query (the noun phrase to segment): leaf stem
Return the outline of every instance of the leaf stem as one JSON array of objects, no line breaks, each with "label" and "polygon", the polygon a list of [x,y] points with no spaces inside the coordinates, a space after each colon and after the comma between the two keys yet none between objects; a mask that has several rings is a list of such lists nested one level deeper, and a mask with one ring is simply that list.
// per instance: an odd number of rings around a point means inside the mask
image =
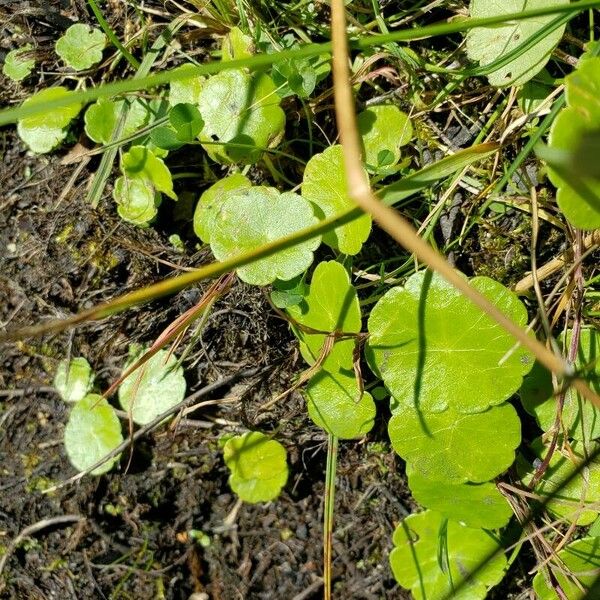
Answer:
[{"label": "leaf stem", "polygon": [[332,546],[334,514],[335,488],[335,483],[337,464],[338,443],[339,441],[337,436],[329,434],[327,451],[325,485],[324,512],[323,545],[324,568],[323,566],[324,600],[331,600],[332,584]]}]

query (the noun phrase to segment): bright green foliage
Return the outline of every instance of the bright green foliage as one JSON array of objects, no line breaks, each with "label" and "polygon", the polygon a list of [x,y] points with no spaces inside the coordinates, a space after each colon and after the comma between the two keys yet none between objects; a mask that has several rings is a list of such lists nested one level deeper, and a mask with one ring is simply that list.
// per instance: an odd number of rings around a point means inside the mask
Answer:
[{"label": "bright green foliage", "polygon": [[[525,409],[536,418],[541,428],[545,431],[549,431],[555,423],[558,404],[553,394],[552,376],[548,371],[536,362],[531,372],[525,377],[520,393],[521,400]],[[600,411],[590,402],[586,401],[577,393],[573,387],[569,387],[565,394],[563,408],[561,415],[561,423],[570,438],[589,441],[600,437]],[[579,348],[575,365],[579,369],[598,360],[600,352],[600,335],[596,330],[585,328],[580,331]],[[600,364],[595,364],[594,368],[584,375],[588,381],[590,386],[596,393],[600,393]],[[571,330],[567,338],[567,347],[569,347],[571,338]]]},{"label": "bright green foliage", "polygon": [[[556,580],[568,600],[580,600],[597,598],[600,590],[597,577],[600,570],[600,537],[588,537],[572,542],[559,552],[555,560],[550,563],[550,568]],[[538,571],[533,581],[533,587],[539,600],[561,600],[549,580],[546,568]]]},{"label": "bright green foliage", "polygon": [[565,155],[564,164],[552,164],[548,175],[557,189],[557,202],[562,212],[573,225],[582,229],[590,230],[600,227],[600,182],[597,164],[597,133],[600,128],[600,91],[598,81],[600,77],[600,58],[590,58],[582,62],[578,69],[565,78],[567,107],[561,111],[553,123],[549,138],[549,145],[554,154]]},{"label": "bright green foliage", "polygon": [[273,288],[271,294],[271,300],[277,308],[283,309],[300,304],[304,299],[308,292],[308,287],[304,280],[304,275],[299,275],[291,280],[285,281],[277,280],[273,282]]},{"label": "bright green foliage", "polygon": [[177,198],[173,190],[173,186],[171,174],[161,158],[155,157],[154,153],[144,146],[132,146],[127,153],[123,154],[121,161],[121,168],[125,176],[134,179],[144,180],[151,183],[155,191],[164,193],[171,198],[176,200]]},{"label": "bright green foliage", "polygon": [[199,98],[200,111],[205,124],[200,136],[206,151],[213,160],[224,163],[244,163],[249,164],[257,162],[265,149],[275,146],[283,134],[285,123],[285,114],[280,106],[280,97],[276,94],[274,82],[264,73],[249,74],[242,70],[230,69],[213,76],[203,84]]},{"label": "bright green foliage", "polygon": [[[64,438],[65,448],[70,461],[77,470],[86,470],[100,460],[123,442],[121,426],[113,408],[102,396],[95,394],[89,394],[74,405],[64,432]],[[90,473],[94,475],[98,475],[108,472],[119,459],[120,455],[112,458]]]},{"label": "bright green foliage", "polygon": [[[19,120],[17,126],[17,130],[20,137],[29,147],[33,151],[37,153],[46,153],[55,148],[67,136],[67,127],[81,109],[81,104],[76,103],[58,107],[46,112]],[[30,96],[23,102],[23,106],[34,104],[42,104],[46,102],[70,95],[70,91],[61,86],[44,89]]]},{"label": "bright green foliage", "polygon": [[251,181],[240,173],[235,173],[227,177],[220,180],[204,191],[199,200],[194,213],[193,225],[195,234],[205,243],[210,243],[211,233],[213,231],[215,218],[220,210],[223,203],[228,197],[236,194],[236,193],[252,186]]},{"label": "bright green foliage", "polygon": [[230,438],[224,446],[224,460],[231,473],[229,480],[230,487],[243,501],[251,503],[267,502],[276,498],[287,481],[288,473],[285,448],[278,442],[259,432],[249,432],[243,435]]},{"label": "bright green foliage", "polygon": [[[367,348],[367,358],[372,369],[382,377],[386,386],[401,405],[413,407],[421,411],[442,411],[450,406],[459,413],[478,412],[503,402],[519,388],[523,377],[531,368],[533,361],[529,353],[521,347],[515,348],[514,339],[499,325],[437,274],[421,272],[409,278],[404,287],[393,288],[381,298],[371,312],[368,324],[370,335]],[[471,280],[471,284],[494,303],[517,324],[525,327],[527,320],[526,309],[515,295],[499,283],[486,277],[476,277]]]},{"label": "bright green foliage", "polygon": [[330,73],[330,61],[328,56],[318,56],[317,57],[294,59],[278,62],[273,65],[272,74],[273,79],[277,87],[278,94],[283,98],[296,94],[299,98],[308,98],[313,92],[318,82],[325,78]]},{"label": "bright green foliage", "polygon": [[116,179],[113,193],[113,197],[117,205],[117,210],[120,217],[124,220],[139,226],[145,226],[155,218],[161,201],[161,197],[160,193],[156,192],[152,184],[149,180],[142,178],[132,178],[125,176],[121,176]]},{"label": "bright green foliage", "polygon": [[[356,206],[355,202],[351,199],[348,193],[343,162],[343,153],[340,144],[327,148],[324,152],[314,155],[308,162],[305,169],[302,186],[302,195],[313,204],[318,218],[322,219],[329,217]],[[360,251],[371,230],[371,219],[370,215],[364,215],[348,224],[343,225],[324,235],[322,240],[329,246],[346,254],[355,255]]]},{"label": "bright green foliage", "polygon": [[56,52],[68,66],[77,71],[88,69],[102,60],[102,52],[106,44],[106,38],[103,32],[96,28],[91,28],[87,25],[81,23],[77,23],[70,26],[66,31],[64,35],[57,40],[55,47]]},{"label": "bright green foliage", "polygon": [[497,529],[505,526],[512,515],[510,505],[493,483],[474,484],[470,483],[450,483],[425,477],[418,472],[409,468],[407,470],[409,487],[414,498],[420,504],[429,509],[437,511],[447,518],[473,528]]},{"label": "bright green foliage", "polygon": [[[549,466],[534,491],[543,499],[552,496],[545,508],[556,517],[561,517],[570,522],[576,522],[579,526],[590,525],[598,515],[598,502],[600,498],[600,458],[597,454],[593,461],[565,485],[564,483],[590,455],[598,450],[597,443],[587,444],[587,451],[584,455],[584,446],[581,441],[570,442],[570,448],[561,449],[559,445],[552,455]],[[520,458],[518,464],[520,475],[525,483],[529,483],[535,469],[527,463],[524,458]],[[549,448],[539,438],[531,444],[531,449],[540,460],[544,459]],[[592,508],[585,508],[592,504],[596,505]]]},{"label": "bright green foliage", "polygon": [[54,380],[54,386],[63,400],[67,402],[77,402],[84,398],[92,388],[94,381],[94,374],[87,360],[83,357],[77,357],[69,361],[65,359],[59,363]]},{"label": "bright green foliage", "polygon": [[[211,248],[216,258],[221,261],[258,248],[267,243],[315,224],[316,219],[308,202],[296,194],[290,192],[280,193],[274,188],[259,186],[245,189],[228,196],[222,203],[214,219],[214,228],[210,237]],[[305,271],[313,262],[313,253],[320,244],[320,238],[317,237],[237,269],[240,279],[254,285],[268,285],[276,279],[289,280]]]},{"label": "bright green foliage", "polygon": [[[472,29],[467,35],[466,40],[467,53],[472,60],[479,62],[482,67],[506,56],[533,37],[539,35],[539,40],[530,48],[521,52],[507,63],[487,75],[490,84],[500,87],[523,84],[535,76],[547,63],[552,52],[562,37],[566,25],[559,26],[550,33],[539,33],[544,26],[557,18],[554,14],[530,19],[511,22],[504,25]],[[474,18],[483,18],[553,6],[568,4],[570,0],[470,0],[470,16]]]},{"label": "bright green foliage", "polygon": [[32,44],[27,44],[19,48],[12,50],[7,53],[2,70],[3,74],[10,79],[16,82],[23,80],[31,73],[35,64],[35,60],[32,58],[21,56],[30,52],[33,48]]},{"label": "bright green foliage", "polygon": [[364,160],[369,171],[377,173],[385,172],[398,163],[400,159],[400,147],[409,143],[413,134],[413,129],[409,117],[394,105],[382,105],[371,107],[360,113],[357,118],[364,149]]},{"label": "bright green foliage", "polygon": [[237,27],[232,27],[228,34],[224,37],[222,45],[222,60],[224,61],[247,58],[252,56],[255,50],[253,41],[251,37],[245,34]]},{"label": "bright green foliage", "polygon": [[[181,103],[187,103],[196,105],[200,105],[200,94],[205,77],[194,75],[188,78],[172,81],[169,85],[169,96],[168,100],[170,105],[174,106]],[[185,64],[174,70],[174,73],[182,73],[188,70],[194,70],[193,64]]]},{"label": "bright green foliage", "polygon": [[388,425],[389,436],[394,449],[420,475],[429,479],[458,483],[472,482],[477,483],[486,482],[505,471],[514,462],[515,450],[521,442],[521,422],[513,406],[506,403],[491,408],[484,412],[472,414],[462,414],[451,408],[439,413],[424,413],[417,409],[402,406],[391,418]]},{"label": "bright green foliage", "polygon": [[468,528],[452,521],[445,521],[440,514],[432,511],[408,515],[399,525],[394,532],[393,540],[395,547],[390,556],[390,563],[395,578],[402,586],[411,590],[415,600],[482,600],[486,597],[488,589],[497,584],[503,577],[506,567],[506,559],[494,537],[483,530]]},{"label": "bright green foliage", "polygon": [[[119,401],[124,410],[131,411],[132,418],[135,423],[142,425],[146,424],[182,401],[185,395],[186,385],[182,367],[177,365],[177,358],[167,350],[159,350],[154,356],[128,376],[119,387]],[[141,354],[134,352],[123,369],[125,370],[140,358]]]},{"label": "bright green foliage", "polygon": [[118,124],[122,110],[129,104],[121,133],[119,137],[124,138],[131,136],[137,130],[148,123],[150,115],[146,102],[139,99],[129,100],[113,100],[101,98],[87,109],[84,116],[85,126],[85,131],[89,138],[97,143],[106,144],[113,140],[113,136]]},{"label": "bright green foliage", "polygon": [[[361,328],[361,314],[357,295],[346,270],[340,263],[330,261],[319,263],[314,271],[308,293],[304,302],[289,309],[290,315],[300,324],[315,330],[329,332],[359,333]],[[335,372],[341,369],[352,372],[353,366],[353,354],[356,343],[354,338],[335,341],[328,355],[320,365],[326,371]],[[296,328],[295,332],[300,340],[300,350],[305,360],[312,365],[319,357],[326,339],[326,334],[315,334]]]},{"label": "bright green foliage", "polygon": [[309,415],[315,424],[331,434],[341,439],[350,439],[362,437],[372,429],[376,412],[374,401],[368,392],[361,393],[354,372],[347,373],[342,371],[331,373],[321,370],[310,379],[305,391]]},{"label": "bright green foliage", "polygon": [[169,121],[176,133],[178,139],[184,142],[190,142],[194,140],[200,132],[204,124],[200,113],[194,104],[186,103],[181,103],[174,106],[169,113]]}]

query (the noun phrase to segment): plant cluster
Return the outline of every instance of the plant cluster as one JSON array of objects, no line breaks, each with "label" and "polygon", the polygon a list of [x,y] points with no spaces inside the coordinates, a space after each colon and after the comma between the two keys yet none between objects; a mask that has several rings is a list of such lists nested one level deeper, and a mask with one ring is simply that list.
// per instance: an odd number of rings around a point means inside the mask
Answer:
[{"label": "plant cluster", "polygon": [[[483,598],[504,576],[509,564],[504,551],[511,541],[509,521],[526,522],[516,507],[530,497],[558,524],[589,526],[598,519],[600,495],[600,412],[572,388],[560,389],[550,373],[498,323],[437,274],[405,266],[391,276],[383,272],[374,295],[365,299],[353,282],[353,263],[369,242],[373,227],[370,215],[358,213],[348,187],[342,145],[334,143],[311,154],[297,181],[290,181],[272,164],[285,139],[286,116],[281,103],[293,97],[301,106],[329,76],[328,57],[322,54],[274,61],[271,68],[228,67],[228,62],[300,47],[297,40],[287,37],[279,46],[232,26],[221,44],[222,69],[205,77],[189,64],[175,69],[176,79],[150,99],[132,96],[100,97],[86,108],[83,118],[86,136],[106,148],[119,147],[119,172],[112,191],[120,217],[144,228],[156,219],[163,196],[177,201],[169,154],[188,146],[200,146],[210,164],[221,165],[227,174],[201,192],[193,216],[193,231],[221,263],[247,256],[236,272],[240,280],[255,286],[270,286],[272,304],[287,318],[308,368],[299,378],[310,419],[332,439],[363,439],[375,425],[378,404],[387,401],[391,415],[386,425],[392,447],[405,462],[408,484],[416,501],[425,509],[398,522],[389,559],[395,579],[418,599]],[[566,105],[554,118],[547,146],[539,151],[548,163],[560,210],[572,227],[591,231],[600,226],[600,187],[596,162],[589,149],[598,147],[600,59],[592,48],[565,79]],[[421,169],[414,169],[405,151],[415,137],[416,121],[391,101],[364,108],[357,116],[365,169],[383,202],[393,206],[487,156],[495,149],[479,145]],[[520,101],[535,110],[535,87],[525,85],[541,72],[565,32],[565,13],[475,29],[466,34],[467,55],[479,64],[469,74],[486,76],[493,87],[521,86]],[[66,451],[75,468],[85,471],[124,442],[118,415],[105,397],[93,392],[94,376],[86,359],[78,358],[60,365],[54,384],[65,401],[74,403],[65,431]],[[119,404],[130,421],[142,427],[180,403],[186,394],[182,364],[166,348],[149,353],[134,347],[118,391]],[[267,502],[276,498],[289,478],[284,446],[259,431],[223,439],[223,452],[231,489],[245,502]],[[591,535],[564,544],[556,558],[549,554],[532,584],[539,598],[581,598],[599,566],[597,536]],[[18,133],[33,152],[49,152],[63,142],[84,104],[73,103],[18,120]],[[580,321],[567,324],[555,343],[600,394],[599,332]],[[100,61],[106,41],[102,32],[74,24],[56,44],[56,52],[73,70],[87,69]],[[469,283],[523,330],[531,325],[526,306],[514,292],[490,277],[472,277]],[[569,3],[565,0],[494,3],[472,0],[469,14],[477,19]],[[535,440],[523,439],[523,424],[515,404],[516,395],[542,431]],[[51,87],[29,97],[24,107],[69,96],[66,87]],[[19,80],[30,66],[14,52],[4,66]],[[253,183],[251,166],[266,164],[276,183]],[[517,497],[498,479],[510,469],[522,486]],[[260,254],[265,247],[283,238],[293,241],[272,254]],[[110,470],[119,460],[118,453],[92,471],[96,476]],[[332,225],[300,240],[293,237],[324,224]],[[400,275],[401,285],[386,282]]]}]

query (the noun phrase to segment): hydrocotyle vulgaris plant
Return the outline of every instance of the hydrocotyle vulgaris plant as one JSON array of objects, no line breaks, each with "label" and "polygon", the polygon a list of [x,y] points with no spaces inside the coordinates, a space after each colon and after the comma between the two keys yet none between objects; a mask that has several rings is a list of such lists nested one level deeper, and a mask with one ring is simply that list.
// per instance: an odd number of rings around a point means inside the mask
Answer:
[{"label": "hydrocotyle vulgaris plant", "polygon": [[[338,385],[334,378],[336,375],[342,378],[342,375],[349,377],[353,384],[356,391],[353,390],[349,395],[349,398],[357,397],[362,399],[367,396],[364,393],[363,395],[361,385],[358,379],[355,375],[353,370],[349,373],[347,372],[343,374],[334,373],[334,374],[331,378],[334,382],[335,385]],[[235,234],[239,231],[239,225],[244,222],[241,218],[242,215],[237,215],[233,212],[234,213],[226,213],[233,216],[231,217],[238,225],[237,229],[230,227],[223,236],[229,244],[232,244],[232,240],[236,239],[235,238]],[[340,235],[343,233],[345,233],[341,227],[336,227],[332,234],[335,234],[335,238],[331,240],[331,243],[329,243],[325,240],[332,248],[338,250],[340,249],[340,243],[346,243],[339,240],[342,239],[346,236]],[[497,406],[501,407],[504,403],[505,398],[499,400],[500,395],[488,403],[494,405],[490,408],[486,408],[486,410],[481,410],[482,414],[486,414],[489,410],[490,412]],[[336,334],[335,328],[329,327],[322,329],[322,333],[316,335],[321,335],[323,339],[329,338],[329,334]],[[342,337],[346,334],[352,334],[358,339],[357,333],[360,332],[352,331],[346,331],[342,328],[339,333]],[[317,198],[315,199],[307,198],[313,205],[320,208],[324,213],[324,209],[319,205],[319,199]],[[353,202],[352,198],[348,196],[345,201],[345,209],[349,210]],[[349,236],[350,243],[354,242],[355,246],[358,246],[358,250],[364,242],[364,240],[358,241],[357,243],[356,239],[353,240],[352,236]],[[505,354],[509,357],[507,358],[512,358],[512,356],[515,352],[519,355],[518,351],[510,352],[510,346],[507,350],[505,347]],[[219,210],[217,219],[221,219],[223,223],[227,220],[222,217],[223,211]],[[333,342],[334,349],[336,344],[341,344],[343,340],[342,339],[338,340],[334,339]],[[253,249],[261,246],[260,242],[253,242],[252,245]],[[473,411],[474,414],[480,414],[476,411],[482,408],[477,404],[474,409],[478,409]],[[329,354],[324,351],[323,356],[325,362],[328,358]],[[465,419],[469,418],[473,415],[467,411],[464,413],[468,416]],[[514,382],[509,386],[507,383],[507,387],[514,388]],[[461,482],[466,484],[475,483],[471,481]],[[355,362],[356,361],[352,360],[351,368],[355,367],[354,366]],[[348,381],[347,387],[350,388],[350,384],[348,379],[345,380]],[[259,232],[259,237],[265,233],[263,232]],[[313,400],[313,404],[317,404],[319,403]],[[317,411],[322,414],[324,410]],[[527,364],[526,363],[523,367],[524,370]],[[301,321],[299,319],[298,322],[302,325]],[[324,372],[329,373],[325,368]],[[313,394],[313,398],[318,397]],[[288,271],[285,271],[286,276],[287,275]],[[310,332],[305,332],[309,335],[310,335]],[[531,365],[531,359],[528,364]],[[223,202],[227,201],[226,197]],[[345,388],[346,388],[346,384],[343,384]],[[433,411],[432,412],[434,414],[438,414]],[[471,475],[471,471],[469,471],[470,477]],[[483,402],[486,402],[485,397]],[[483,474],[478,476],[483,477]],[[310,194],[308,191],[306,195]],[[348,253],[352,253],[349,250]],[[311,287],[312,285],[312,279],[311,281]],[[379,367],[375,367],[376,370]],[[310,389],[310,383],[309,385],[309,391]],[[442,446],[444,443],[442,440]],[[477,477],[474,474],[473,477]],[[241,145],[244,146],[243,142]],[[360,235],[358,239],[360,240]],[[440,412],[445,412],[444,410]],[[368,422],[368,419],[365,420]],[[514,447],[511,449],[514,450]],[[335,212],[332,214],[336,214]],[[368,219],[364,219],[365,221]],[[339,237],[338,233],[340,234]],[[384,381],[385,383],[385,376]],[[304,190],[303,193],[304,196]],[[315,272],[316,275],[316,269]],[[418,374],[418,368],[417,371]],[[325,421],[322,422],[325,423]],[[367,234],[368,236],[368,231]],[[313,276],[314,278],[314,273]],[[525,323],[520,323],[523,324]],[[314,328],[317,329],[319,328]],[[383,373],[382,376],[383,378]],[[314,392],[314,387],[313,390]],[[349,436],[352,437],[354,436]]]}]

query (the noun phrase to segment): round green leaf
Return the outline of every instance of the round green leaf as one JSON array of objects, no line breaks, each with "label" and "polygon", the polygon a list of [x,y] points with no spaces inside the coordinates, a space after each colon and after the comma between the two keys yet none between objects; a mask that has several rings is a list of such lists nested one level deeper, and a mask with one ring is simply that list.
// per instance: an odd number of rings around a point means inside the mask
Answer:
[{"label": "round green leaf", "polygon": [[243,500],[250,503],[268,502],[276,498],[287,481],[288,473],[285,448],[278,442],[269,438],[260,432],[249,432],[243,435],[230,438],[226,443],[223,450],[225,463],[231,472],[229,480],[230,487]]},{"label": "round green leaf", "polygon": [[106,144],[113,140],[113,133],[117,127],[122,110],[127,110],[124,124],[119,137],[124,138],[131,136],[140,128],[147,124],[150,116],[146,103],[138,99],[132,101],[124,100],[113,100],[101,98],[87,109],[84,116],[85,126],[85,131],[88,137],[97,143]]},{"label": "round green leaf", "polygon": [[[552,571],[554,577],[569,600],[580,600],[597,598],[600,590],[598,582],[598,573],[600,569],[600,537],[588,537],[574,541],[558,552],[556,559],[549,563],[549,567]],[[547,567],[536,572],[533,582],[533,588],[539,600],[561,600],[547,576]]]},{"label": "round green leaf", "polygon": [[[132,418],[135,423],[143,425],[151,421],[161,414],[182,401],[185,395],[186,385],[182,367],[177,367],[177,358],[167,350],[159,350],[154,356],[128,376],[119,387],[119,401],[124,410],[131,411]],[[125,366],[124,371],[138,359],[140,355],[134,355]]]},{"label": "round green leaf", "polygon": [[[559,207],[570,222],[576,227],[588,230],[600,227],[600,180],[592,177],[585,177],[574,171],[568,170],[570,175],[567,179],[555,169],[551,167],[548,172],[550,180],[558,188],[556,198]],[[552,149],[566,152],[573,162],[578,146],[589,132],[600,128],[600,117],[597,121],[591,119],[587,109],[583,110],[573,107],[567,107],[561,111],[554,121],[549,135],[549,144]]]},{"label": "round green leaf", "polygon": [[[537,422],[544,431],[549,431],[555,423],[557,408],[557,400],[553,395],[552,377],[548,371],[536,362],[531,372],[525,377],[520,392],[521,401],[525,409],[536,418]],[[586,401],[577,393],[573,387],[569,387],[565,394],[561,419],[561,423],[570,438],[587,441],[595,439],[600,437],[600,411],[590,402]],[[600,352],[600,335],[596,330],[585,328],[580,331],[579,347],[575,367],[579,369],[598,360]],[[600,364],[596,364],[591,372],[584,374],[591,388],[600,394]],[[567,337],[567,348],[570,344],[571,330]]]},{"label": "round green leaf", "polygon": [[87,360],[83,357],[77,357],[69,361],[66,359],[60,362],[56,371],[54,382],[54,386],[63,400],[67,402],[77,402],[84,398],[92,388],[94,380],[94,374]]},{"label": "round green leaf", "polygon": [[[20,137],[29,147],[33,151],[37,153],[46,153],[56,147],[67,135],[67,128],[74,117],[78,114],[82,107],[81,103],[73,103],[46,111],[40,114],[31,116],[18,121],[17,130]],[[73,93],[61,86],[57,86],[42,90],[30,96],[23,102],[23,106],[35,104],[43,104],[48,101],[66,97]]]},{"label": "round green leaf", "polygon": [[206,151],[213,160],[224,163],[243,163],[250,164],[258,161],[264,149],[276,146],[283,133],[285,122],[285,114],[280,107],[280,98],[277,94],[273,81],[264,73],[249,74],[242,70],[230,69],[209,78],[201,89],[199,106],[204,125],[200,137]]},{"label": "round green leaf", "polygon": [[304,280],[304,276],[300,275],[288,281],[274,280],[271,295],[271,300],[277,308],[284,309],[300,304],[304,299],[308,292],[308,287]]},{"label": "round green leaf", "polygon": [[409,487],[414,498],[418,503],[427,508],[438,512],[447,518],[472,528],[498,529],[505,526],[512,515],[512,511],[507,501],[493,483],[474,484],[470,483],[451,483],[425,477],[410,467],[407,470]]},{"label": "round green leaf", "polygon": [[[599,514],[598,503],[600,496],[600,457],[596,456],[581,473],[573,477],[566,485],[562,485],[586,459],[590,455],[597,452],[597,443],[587,444],[587,452],[584,453],[584,444],[580,441],[570,442],[570,447],[561,449],[559,444],[552,455],[549,466],[534,491],[543,499],[550,498],[545,508],[555,516],[576,524],[582,526],[591,524]],[[533,466],[529,465],[524,458],[520,458],[518,462],[519,472],[524,483],[528,483],[535,470]],[[539,460],[543,460],[547,454],[548,448],[539,437],[531,445],[532,450]]]},{"label": "round green leaf", "polygon": [[193,224],[195,234],[205,243],[210,243],[211,233],[215,225],[215,219],[224,201],[230,196],[234,195],[238,192],[251,187],[252,185],[249,179],[240,173],[236,173],[220,180],[204,191],[199,200],[194,213]]},{"label": "round green leaf", "polygon": [[[214,229],[211,234],[210,244],[214,255],[220,261],[254,250],[267,243],[315,224],[316,219],[308,202],[296,194],[290,192],[280,193],[274,188],[260,186],[244,189],[228,197],[223,201],[214,221]],[[272,256],[237,269],[240,279],[254,285],[268,285],[276,279],[289,280],[305,271],[313,262],[313,253],[320,244],[320,236],[287,249],[281,250]]]},{"label": "round green leaf", "polygon": [[[357,295],[346,270],[340,263],[330,261],[319,263],[314,271],[308,293],[302,303],[289,308],[290,315],[300,324],[315,330],[330,332],[359,333],[361,328],[361,313]],[[335,372],[341,369],[353,371],[353,355],[356,344],[353,338],[336,340],[328,355],[319,366],[326,371]],[[312,365],[319,357],[326,339],[326,334],[311,334],[295,327],[295,332],[300,341],[300,350],[305,360]]]},{"label": "round green leaf", "polygon": [[55,47],[56,52],[63,60],[67,65],[77,71],[88,69],[102,60],[102,52],[106,44],[106,38],[102,31],[96,28],[91,28],[87,25],[81,23],[77,23],[70,26],[66,31],[64,35],[57,40]]},{"label": "round green leaf", "polygon": [[440,600],[450,598],[454,600],[484,600],[489,589],[501,581],[504,575],[507,563],[500,546],[491,534],[483,530],[468,528],[458,523],[447,521],[438,513],[429,511],[407,516],[394,531],[393,541],[395,546],[390,555],[390,563],[395,579],[404,587],[411,590],[415,600]]},{"label": "round green leaf", "polygon": [[[307,164],[305,169],[302,186],[302,195],[314,205],[317,217],[322,220],[357,205],[350,197],[348,193],[345,172],[343,165],[343,153],[340,144],[328,148],[323,152],[312,157]],[[371,230],[371,216],[363,215],[350,223],[343,225],[323,235],[323,241],[329,246],[346,254],[355,255],[360,251]]]},{"label": "round green leaf", "polygon": [[[390,440],[395,451],[420,475],[429,479],[457,483],[471,482],[478,483],[489,481],[503,472],[514,462],[515,452],[521,441],[521,422],[515,410],[509,403],[489,408],[486,412],[471,414],[462,414],[450,408],[440,413],[424,413],[417,409],[402,406],[391,418],[388,425]],[[489,439],[490,443],[482,442]]]},{"label": "round green leaf", "polygon": [[186,103],[181,103],[174,106],[169,112],[169,122],[174,129],[179,140],[187,142],[193,141],[200,132],[203,126],[202,118],[199,111],[194,104]]},{"label": "round green leaf", "polygon": [[[370,107],[358,115],[358,127],[362,138],[364,150],[364,160],[370,172],[380,172],[383,168],[396,165],[400,159],[400,147],[409,143],[413,134],[413,129],[409,117],[393,105],[382,105]],[[383,155],[388,155],[387,159],[382,162]]]},{"label": "round green leaf", "polygon": [[145,226],[155,218],[161,201],[160,193],[156,192],[151,184],[148,180],[144,179],[125,177],[118,177],[115,182],[113,193],[113,197],[118,206],[117,209],[119,216],[126,221],[141,226]]},{"label": "round green leaf", "polygon": [[[178,80],[171,81],[169,85],[169,104],[172,106],[182,103],[188,103],[198,106],[200,103],[200,94],[205,77],[195,75],[191,75],[190,77]],[[173,73],[183,73],[186,71],[194,71],[194,66],[190,64],[185,64],[173,70]]]},{"label": "round green leaf", "polygon": [[315,424],[331,434],[341,439],[352,439],[362,437],[372,429],[376,412],[375,404],[371,396],[367,391],[361,394],[354,373],[347,374],[343,372],[331,373],[321,370],[310,379],[305,391],[309,415]]},{"label": "round green leaf", "polygon": [[228,34],[224,37],[222,45],[222,60],[225,61],[247,58],[251,57],[254,53],[255,50],[253,41],[251,37],[245,34],[237,27],[232,27]]},{"label": "round green leaf", "polygon": [[27,55],[33,48],[32,44],[27,44],[19,48],[12,50],[7,53],[2,70],[3,74],[13,81],[17,82],[22,80],[29,76],[35,65],[35,60],[32,58],[28,58],[22,55]]},{"label": "round green leaf", "polygon": [[565,93],[568,106],[575,108],[589,116],[589,120],[594,124],[594,130],[600,126],[600,57],[592,57],[581,61],[578,65],[576,70],[569,74],[565,79]]},{"label": "round green leaf", "polygon": [[[466,37],[466,46],[469,57],[484,66],[504,57],[530,39],[537,35],[545,25],[557,18],[554,14],[524,20],[508,22],[507,24],[476,28],[469,31]],[[503,66],[493,71],[487,75],[490,84],[500,87],[523,84],[541,71],[548,61],[552,52],[561,39],[565,28],[564,24],[550,33],[543,34],[536,43]],[[501,2],[492,2],[488,0],[471,0],[469,12],[471,18],[483,18],[499,16],[505,14],[563,5],[568,4],[569,0],[505,0]]]},{"label": "round green leaf", "polygon": [[178,199],[173,190],[173,184],[171,174],[163,160],[155,156],[154,153],[145,146],[132,146],[129,151],[122,155],[121,162],[121,169],[126,176],[132,179],[136,179],[145,180],[151,183],[156,191],[164,193],[174,200]]},{"label": "round green leaf", "polygon": [[[111,405],[101,395],[89,394],[74,405],[64,432],[64,438],[65,448],[70,461],[77,470],[85,470],[100,460],[123,442],[123,438],[120,423]],[[98,475],[108,472],[119,459],[120,455],[111,459],[90,473],[94,475]]]},{"label": "round green leaf", "polygon": [[[459,413],[478,412],[503,402],[519,389],[523,377],[533,366],[533,358],[524,348],[515,346],[514,338],[492,319],[467,299],[453,286],[436,274],[421,272],[409,278],[404,287],[394,288],[384,295],[373,309],[368,322],[369,337],[366,353],[369,364],[376,374],[380,374],[386,386],[401,405],[415,407],[422,411],[443,411],[450,406]],[[473,286],[492,301],[513,321],[524,327],[527,322],[527,311],[517,296],[499,283],[486,277],[476,277],[470,281]]]}]

